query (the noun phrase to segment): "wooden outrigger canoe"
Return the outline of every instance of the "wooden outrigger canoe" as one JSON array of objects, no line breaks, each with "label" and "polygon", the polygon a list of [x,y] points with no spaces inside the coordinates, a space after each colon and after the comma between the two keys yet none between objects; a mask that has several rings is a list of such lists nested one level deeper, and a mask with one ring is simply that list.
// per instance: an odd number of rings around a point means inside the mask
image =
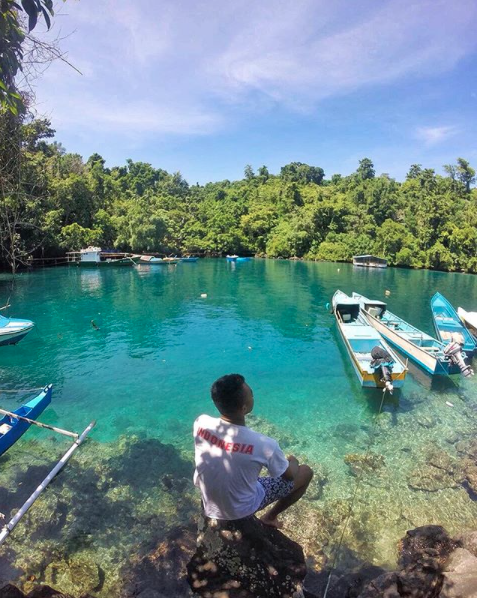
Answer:
[{"label": "wooden outrigger canoe", "polygon": [[[347,350],[356,374],[362,386],[370,388],[387,388],[391,393],[396,388],[403,386],[408,370],[406,366],[375,329],[371,326],[360,312],[360,302],[340,291],[336,291],[332,300],[333,311],[335,316],[340,334]],[[383,364],[377,363],[371,353],[378,348],[387,354],[391,359]]]},{"label": "wooden outrigger canoe", "polygon": [[[0,545],[2,545],[25,514],[58,473],[66,464],[75,451],[84,441],[94,426],[96,422],[91,422],[84,430],[81,434],[65,430],[39,422],[31,418],[39,415],[51,400],[52,385],[48,385],[40,395],[19,409],[15,412],[11,412],[0,409],[0,413],[4,415],[2,422],[7,418],[7,422],[13,422],[13,426],[7,424],[11,429],[15,428],[16,438],[11,442],[12,436],[9,437],[8,446],[4,445],[2,453],[6,451],[31,425],[35,425],[74,439],[73,443],[40,484],[20,508],[16,512],[14,516],[0,529]],[[0,440],[6,436],[8,437],[10,430],[6,430],[6,434],[0,437]]]},{"label": "wooden outrigger canoe", "polygon": [[460,344],[468,357],[472,357],[477,352],[477,341],[463,324],[455,310],[444,296],[438,292],[431,298],[431,306],[434,324],[438,337],[441,341],[446,343],[454,341]]},{"label": "wooden outrigger canoe", "polygon": [[22,419],[14,416],[19,416],[23,418],[34,419],[38,417],[51,402],[52,388],[51,383],[36,397],[16,410],[10,415],[5,415],[0,421],[0,455],[4,454],[29,428],[31,424],[26,419]]}]

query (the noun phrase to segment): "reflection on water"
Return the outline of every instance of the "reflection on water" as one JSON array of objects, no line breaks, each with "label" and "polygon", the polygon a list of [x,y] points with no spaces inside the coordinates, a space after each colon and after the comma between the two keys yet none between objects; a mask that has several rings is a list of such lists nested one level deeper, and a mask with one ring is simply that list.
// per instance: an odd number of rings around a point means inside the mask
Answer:
[{"label": "reflection on water", "polygon": [[[200,260],[195,267],[142,265],[135,268],[99,270],[62,268],[40,271],[18,277],[12,297],[12,314],[36,321],[36,329],[17,346],[2,348],[0,370],[3,388],[27,388],[54,383],[53,403],[41,419],[66,428],[81,429],[92,419],[99,421],[90,441],[40,501],[0,554],[8,562],[9,578],[25,582],[31,575],[44,580],[61,579],[63,589],[74,594],[89,591],[106,598],[115,596],[130,568],[131,554],[156,544],[174,526],[192,520],[198,512],[198,498],[191,481],[192,455],[191,424],[199,413],[215,413],[208,394],[211,382],[226,372],[241,371],[254,389],[256,401],[252,426],[276,438],[288,453],[294,453],[311,464],[317,473],[306,499],[286,514],[286,529],[318,563],[333,556],[354,494],[356,498],[339,562],[344,566],[360,559],[386,566],[394,565],[396,541],[412,526],[440,522],[453,533],[475,526],[475,505],[469,492],[476,430],[476,379],[430,377],[409,362],[410,373],[401,392],[385,397],[382,414],[376,417],[384,395],[379,391],[361,389],[326,306],[336,288],[387,300],[391,310],[427,332],[434,333],[428,301],[437,289],[455,304],[474,311],[476,302],[476,280],[474,276],[394,269],[370,270],[346,265],[256,260],[236,265],[225,260]],[[62,441],[33,429],[0,460],[0,511],[9,513],[63,452]],[[70,577],[69,563],[84,563],[94,586],[78,588]],[[26,395],[0,394],[1,405],[14,408]]]}]

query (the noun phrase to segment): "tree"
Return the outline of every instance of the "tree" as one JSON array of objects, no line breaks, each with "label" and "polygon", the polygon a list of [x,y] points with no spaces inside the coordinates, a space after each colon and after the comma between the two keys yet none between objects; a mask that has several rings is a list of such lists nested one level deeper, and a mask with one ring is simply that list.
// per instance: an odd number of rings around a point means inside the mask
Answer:
[{"label": "tree", "polygon": [[285,181],[294,182],[303,184],[314,183],[318,185],[322,183],[324,176],[324,171],[322,168],[308,165],[300,162],[293,162],[287,165],[286,165],[281,168],[280,176]]},{"label": "tree", "polygon": [[254,171],[251,165],[249,165],[249,164],[245,166],[244,171],[244,178],[249,181],[253,179],[254,179],[255,175]]},{"label": "tree", "polygon": [[416,179],[420,178],[422,172],[422,168],[421,164],[412,164],[406,176],[406,180]]},{"label": "tree", "polygon": [[470,165],[468,161],[462,158],[458,158],[456,170],[458,178],[465,186],[467,191],[469,193],[471,185],[476,182],[475,171]]},{"label": "tree", "polygon": [[375,172],[373,163],[369,158],[365,158],[359,161],[359,166],[356,172],[361,180],[371,179],[375,177]]},{"label": "tree", "polygon": [[[25,109],[24,101],[15,84],[15,79],[20,70],[24,70],[25,50],[24,44],[29,37],[30,32],[34,29],[40,16],[44,18],[48,29],[51,23],[50,18],[54,13],[52,0],[24,0],[19,4],[13,0],[1,0],[0,6],[0,107],[7,110],[16,115]],[[23,11],[28,15],[28,31],[23,27],[22,16]],[[45,43],[44,48],[49,48]]]}]

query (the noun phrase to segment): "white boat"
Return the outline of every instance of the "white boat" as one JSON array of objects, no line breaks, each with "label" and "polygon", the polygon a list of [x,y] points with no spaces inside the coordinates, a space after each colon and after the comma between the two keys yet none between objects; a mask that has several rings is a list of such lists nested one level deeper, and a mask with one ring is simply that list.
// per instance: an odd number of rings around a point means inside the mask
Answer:
[{"label": "white boat", "polygon": [[469,312],[458,306],[457,312],[460,318],[467,328],[473,334],[475,338],[477,337],[478,317],[477,312]]},{"label": "white boat", "polygon": [[360,301],[337,290],[332,299],[332,304],[338,327],[357,376],[363,387],[385,388],[391,393],[393,389],[402,387],[408,370],[406,366],[376,330],[370,325],[362,314],[360,308]]},{"label": "white boat", "polygon": [[142,255],[140,258],[139,263],[145,263],[155,265],[167,265],[176,264],[180,261],[179,258],[172,258],[168,257],[162,258],[146,255]]},{"label": "white boat", "polygon": [[16,344],[29,332],[33,329],[34,325],[32,321],[22,319],[3,317],[5,316],[0,316],[0,345]]},{"label": "white boat", "polygon": [[383,268],[387,268],[387,259],[381,258],[371,255],[361,255],[359,256],[353,256],[353,265],[356,266],[366,267]]}]

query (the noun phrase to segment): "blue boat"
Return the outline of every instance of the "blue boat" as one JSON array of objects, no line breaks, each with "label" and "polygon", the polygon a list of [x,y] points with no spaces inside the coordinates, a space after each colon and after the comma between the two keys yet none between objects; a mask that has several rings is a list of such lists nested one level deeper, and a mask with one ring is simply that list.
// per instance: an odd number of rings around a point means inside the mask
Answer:
[{"label": "blue boat", "polygon": [[0,345],[16,344],[33,329],[34,325],[33,321],[27,320],[0,316]]},{"label": "blue boat", "polygon": [[243,262],[250,261],[253,259],[250,257],[237,257],[236,261],[239,262]]},{"label": "blue boat", "polygon": [[403,352],[406,356],[431,375],[446,375],[460,372],[459,365],[453,362],[446,350],[447,345],[415,327],[388,310],[386,303],[378,300],[371,300],[364,296],[353,292],[352,297],[360,300],[362,312],[368,322],[372,326],[390,343]]},{"label": "blue boat", "polygon": [[198,257],[194,257],[189,256],[185,257],[181,257],[180,260],[182,262],[188,262],[193,263],[197,262],[199,258]]},{"label": "blue boat", "polygon": [[356,298],[351,297],[338,290],[331,299],[334,313],[340,333],[350,357],[354,369],[362,387],[385,388],[391,393],[394,388],[399,388],[403,385],[408,369],[377,331],[368,323],[360,308],[360,301]]},{"label": "blue boat", "polygon": [[[29,422],[15,418],[9,415],[5,415],[0,421],[0,455],[4,454],[28,429],[31,425]],[[13,412],[19,416],[34,420],[38,417],[51,402],[52,389],[52,385],[48,385],[39,395]]]},{"label": "blue boat", "polygon": [[431,298],[431,307],[435,329],[438,337],[443,343],[455,342],[459,343],[468,357],[472,357],[477,352],[477,342],[462,322],[456,311],[444,296],[438,292]]}]

